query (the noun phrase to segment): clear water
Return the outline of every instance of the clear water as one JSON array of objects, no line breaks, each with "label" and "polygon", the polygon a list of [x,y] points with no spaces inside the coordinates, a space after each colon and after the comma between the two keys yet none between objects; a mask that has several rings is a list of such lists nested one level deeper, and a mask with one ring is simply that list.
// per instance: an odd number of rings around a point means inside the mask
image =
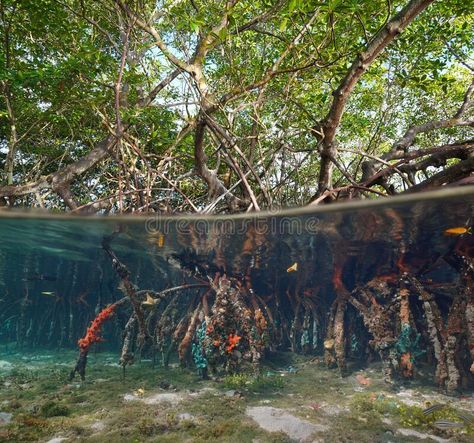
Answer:
[{"label": "clear water", "polygon": [[[431,390],[471,396],[474,384],[474,316],[472,286],[474,239],[470,232],[474,213],[474,190],[467,188],[405,197],[388,201],[366,202],[296,210],[271,214],[209,218],[191,217],[165,217],[75,218],[11,212],[0,213],[0,360],[9,368],[24,357],[53,355],[52,362],[68,355],[67,369],[73,369],[78,352],[78,340],[84,336],[93,319],[103,308],[123,299],[115,314],[102,325],[100,335],[104,341],[91,346],[86,380],[94,380],[94,371],[116,356],[115,366],[121,355],[125,327],[134,311],[119,276],[103,246],[104,239],[128,271],[149,336],[140,344],[138,326],[132,331],[128,362],[120,361],[130,371],[146,371],[180,363],[196,378],[198,374],[221,379],[235,373],[265,373],[280,355],[298,362],[318,359],[322,366],[325,360],[336,376],[348,377],[378,361],[385,360],[379,371],[381,381],[389,374],[392,387],[418,382]],[[394,335],[385,347],[374,342],[375,325],[369,325],[371,315],[375,318],[377,309],[387,316],[386,330]],[[451,374],[439,376],[438,342],[458,370],[458,379]],[[430,331],[429,305],[439,310],[439,332]],[[401,312],[400,291],[407,289],[408,317]],[[145,290],[162,301],[155,306],[145,305]],[[413,367],[407,369],[400,362],[407,353]],[[365,390],[364,379],[356,380],[356,386]],[[179,351],[189,333],[186,352]],[[117,379],[123,376],[119,366],[114,368]],[[280,367],[291,374],[291,362]],[[49,361],[43,358],[42,369],[48,369]],[[454,337],[455,344],[448,345],[448,336]]]}]

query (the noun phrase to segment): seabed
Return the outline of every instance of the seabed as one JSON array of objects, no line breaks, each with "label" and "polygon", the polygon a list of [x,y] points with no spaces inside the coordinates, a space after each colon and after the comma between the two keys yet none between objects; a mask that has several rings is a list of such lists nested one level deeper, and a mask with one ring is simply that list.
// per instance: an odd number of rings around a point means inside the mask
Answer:
[{"label": "seabed", "polygon": [[[155,442],[312,442],[472,442],[474,437],[474,423],[462,420],[458,414],[474,417],[474,394],[448,396],[437,392],[433,385],[423,385],[418,380],[430,379],[421,369],[414,380],[402,385],[389,386],[383,380],[382,366],[376,363],[358,370],[352,363],[350,375],[341,378],[335,369],[327,369],[321,358],[279,352],[264,361],[259,376],[243,373],[205,381],[193,370],[179,367],[178,363],[172,363],[169,368],[153,367],[151,362],[145,360],[128,367],[124,379],[115,354],[104,352],[90,353],[86,382],[66,382],[78,354],[71,351],[41,353],[3,352],[0,361],[0,442],[11,442]],[[441,419],[461,422],[463,427],[444,430],[436,429],[434,422]],[[422,411],[429,406],[437,403],[446,404],[444,408],[425,416]]]}]

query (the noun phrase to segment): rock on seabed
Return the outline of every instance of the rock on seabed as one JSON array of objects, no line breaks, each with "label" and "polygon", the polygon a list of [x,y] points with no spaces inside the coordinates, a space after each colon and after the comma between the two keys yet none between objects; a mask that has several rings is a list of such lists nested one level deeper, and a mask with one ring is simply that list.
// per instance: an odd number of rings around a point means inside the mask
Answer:
[{"label": "rock on seabed", "polygon": [[13,416],[14,415],[10,413],[0,412],[0,426],[9,424],[11,421]]},{"label": "rock on seabed", "polygon": [[316,441],[311,438],[311,435],[316,432],[322,432],[326,431],[330,428],[324,425],[312,423],[294,416],[285,410],[268,406],[259,406],[255,407],[247,407],[246,414],[259,424],[260,427],[269,432],[285,432],[290,438],[299,442],[312,442]]}]

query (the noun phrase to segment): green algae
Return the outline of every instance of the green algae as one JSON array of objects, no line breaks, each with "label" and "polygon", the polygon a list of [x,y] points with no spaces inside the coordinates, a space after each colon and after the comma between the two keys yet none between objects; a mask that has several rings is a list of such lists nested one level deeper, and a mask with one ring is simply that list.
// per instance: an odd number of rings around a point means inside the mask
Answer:
[{"label": "green algae", "polygon": [[223,387],[230,389],[238,389],[258,393],[263,393],[280,389],[282,389],[285,385],[284,379],[277,374],[267,371],[267,374],[254,376],[256,375],[244,373],[226,375],[223,380]]},{"label": "green algae", "polygon": [[54,401],[48,401],[40,407],[39,414],[43,417],[47,418],[61,416],[67,416],[71,414],[71,409],[67,406]]},{"label": "green algae", "polygon": [[[438,435],[444,435],[457,436],[463,438],[463,434],[468,438],[474,434],[474,423],[465,422],[459,417],[464,415],[464,411],[447,404],[441,408],[429,414],[424,414],[425,408],[414,405],[409,405],[403,402],[381,396],[376,397],[372,394],[365,393],[355,395],[352,400],[351,404],[351,408],[354,413],[380,417],[388,417],[394,421],[398,422],[401,426],[431,432]],[[439,420],[446,420],[456,422],[460,422],[464,424],[464,428],[455,428],[444,430],[436,429],[435,422]]]}]

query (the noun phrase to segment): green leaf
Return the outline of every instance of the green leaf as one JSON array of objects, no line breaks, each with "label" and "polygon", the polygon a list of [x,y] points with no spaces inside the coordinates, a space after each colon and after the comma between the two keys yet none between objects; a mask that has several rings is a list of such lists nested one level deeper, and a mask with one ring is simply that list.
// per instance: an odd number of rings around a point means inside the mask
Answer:
[{"label": "green leaf", "polygon": [[199,23],[195,21],[191,21],[190,24],[189,22],[191,30],[197,34],[198,34],[200,29],[199,24]]},{"label": "green leaf", "polygon": [[221,41],[225,41],[228,35],[228,29],[225,27],[219,31],[218,37]]},{"label": "green leaf", "polygon": [[290,13],[294,11],[296,8],[298,0],[290,0],[289,5],[289,11]]}]

